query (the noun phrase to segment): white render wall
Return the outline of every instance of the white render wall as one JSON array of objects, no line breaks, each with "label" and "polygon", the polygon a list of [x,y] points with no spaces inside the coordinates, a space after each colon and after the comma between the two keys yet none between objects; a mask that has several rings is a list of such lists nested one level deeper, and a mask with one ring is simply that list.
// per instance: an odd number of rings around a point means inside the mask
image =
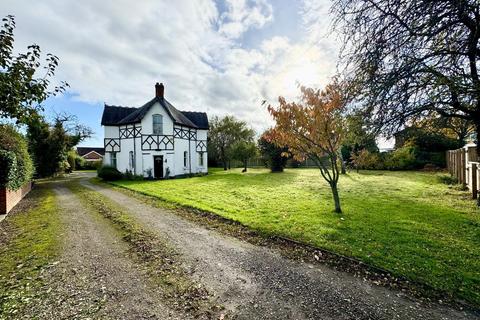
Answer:
[{"label": "white render wall", "polygon": [[159,114],[163,116],[163,135],[173,135],[173,122],[172,120],[164,108],[157,102],[151,107],[147,113],[143,118],[141,122],[142,130],[142,134],[153,134],[152,124],[153,126],[152,117],[155,114]]},{"label": "white render wall", "polygon": [[[207,152],[203,152],[204,162],[203,166],[199,166],[199,154],[196,150],[196,141],[177,138],[174,139],[174,150],[142,150],[141,136],[134,138],[120,139],[120,152],[117,152],[117,169],[122,172],[135,169],[130,166],[129,152],[135,150],[136,165],[135,170],[135,174],[148,177],[148,170],[151,169],[153,176],[154,170],[153,160],[154,156],[162,155],[164,160],[164,178],[168,167],[171,176],[185,175],[199,173],[208,173],[208,162]],[[159,103],[155,103],[143,118],[136,126],[141,126],[141,134],[144,135],[152,134],[152,116],[160,113],[163,117],[163,135],[173,136],[174,123],[167,112]],[[119,126],[104,126],[105,134],[105,138],[119,138]],[[207,141],[207,130],[196,130],[197,140]],[[106,151],[104,159],[104,165],[111,165],[111,154]],[[184,167],[184,151],[188,151],[187,163]]]}]

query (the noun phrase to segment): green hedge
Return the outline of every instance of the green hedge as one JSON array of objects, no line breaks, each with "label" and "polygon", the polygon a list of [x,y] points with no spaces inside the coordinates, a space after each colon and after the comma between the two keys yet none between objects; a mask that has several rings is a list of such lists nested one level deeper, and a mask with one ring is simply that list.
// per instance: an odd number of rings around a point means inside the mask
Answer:
[{"label": "green hedge", "polygon": [[106,181],[113,181],[122,179],[123,176],[121,172],[119,172],[116,168],[109,166],[104,166],[100,168],[99,168],[97,172],[98,177]]},{"label": "green hedge", "polygon": [[11,125],[0,125],[0,186],[12,190],[18,190],[22,185],[31,180],[33,173],[33,163],[28,152],[27,142],[21,134]]}]

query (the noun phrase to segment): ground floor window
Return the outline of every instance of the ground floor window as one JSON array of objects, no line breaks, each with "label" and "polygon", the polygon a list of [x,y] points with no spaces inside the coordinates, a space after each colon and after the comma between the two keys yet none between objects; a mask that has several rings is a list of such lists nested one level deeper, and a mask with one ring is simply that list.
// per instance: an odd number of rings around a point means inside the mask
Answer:
[{"label": "ground floor window", "polygon": [[198,152],[198,165],[202,167],[204,166],[204,153],[202,152]]},{"label": "ground floor window", "polygon": [[129,154],[129,165],[131,170],[133,170],[134,166],[134,155],[133,151],[130,151]]},{"label": "ground floor window", "polygon": [[117,154],[116,152],[112,152],[111,155],[110,163],[112,167],[117,168]]},{"label": "ground floor window", "polygon": [[184,167],[187,167],[187,163],[188,153],[186,150],[184,153]]}]

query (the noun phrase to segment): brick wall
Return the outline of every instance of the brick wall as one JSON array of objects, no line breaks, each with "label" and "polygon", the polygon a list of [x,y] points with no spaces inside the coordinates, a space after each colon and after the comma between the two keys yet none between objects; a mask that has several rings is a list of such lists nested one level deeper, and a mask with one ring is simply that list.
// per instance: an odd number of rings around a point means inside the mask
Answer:
[{"label": "brick wall", "polygon": [[6,214],[31,190],[32,184],[30,181],[17,190],[13,191],[2,188],[0,190],[0,214]]}]

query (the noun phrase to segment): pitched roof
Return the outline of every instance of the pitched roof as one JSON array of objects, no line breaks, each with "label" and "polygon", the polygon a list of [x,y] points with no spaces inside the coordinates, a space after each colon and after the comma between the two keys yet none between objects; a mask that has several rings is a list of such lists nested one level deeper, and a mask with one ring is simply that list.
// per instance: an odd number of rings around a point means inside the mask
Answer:
[{"label": "pitched roof", "polygon": [[118,106],[110,106],[105,104],[101,122],[101,125],[117,125],[119,121],[137,110],[137,108],[124,107]]},{"label": "pitched roof", "polygon": [[175,124],[200,129],[208,129],[208,119],[206,113],[198,112],[182,112],[177,109],[164,98],[159,97],[155,97],[140,108],[129,108],[105,105],[104,112],[102,118],[102,125],[122,125],[136,123],[140,122],[152,106],[157,102],[162,105],[173,120]]},{"label": "pitched roof", "polygon": [[96,147],[77,147],[77,151],[78,155],[83,156],[89,153],[90,152],[94,151],[101,155],[103,155],[105,154],[105,150],[104,148]]},{"label": "pitched roof", "polygon": [[198,112],[182,111],[183,116],[184,115],[200,129],[209,129],[209,126],[207,114],[204,112]]}]

